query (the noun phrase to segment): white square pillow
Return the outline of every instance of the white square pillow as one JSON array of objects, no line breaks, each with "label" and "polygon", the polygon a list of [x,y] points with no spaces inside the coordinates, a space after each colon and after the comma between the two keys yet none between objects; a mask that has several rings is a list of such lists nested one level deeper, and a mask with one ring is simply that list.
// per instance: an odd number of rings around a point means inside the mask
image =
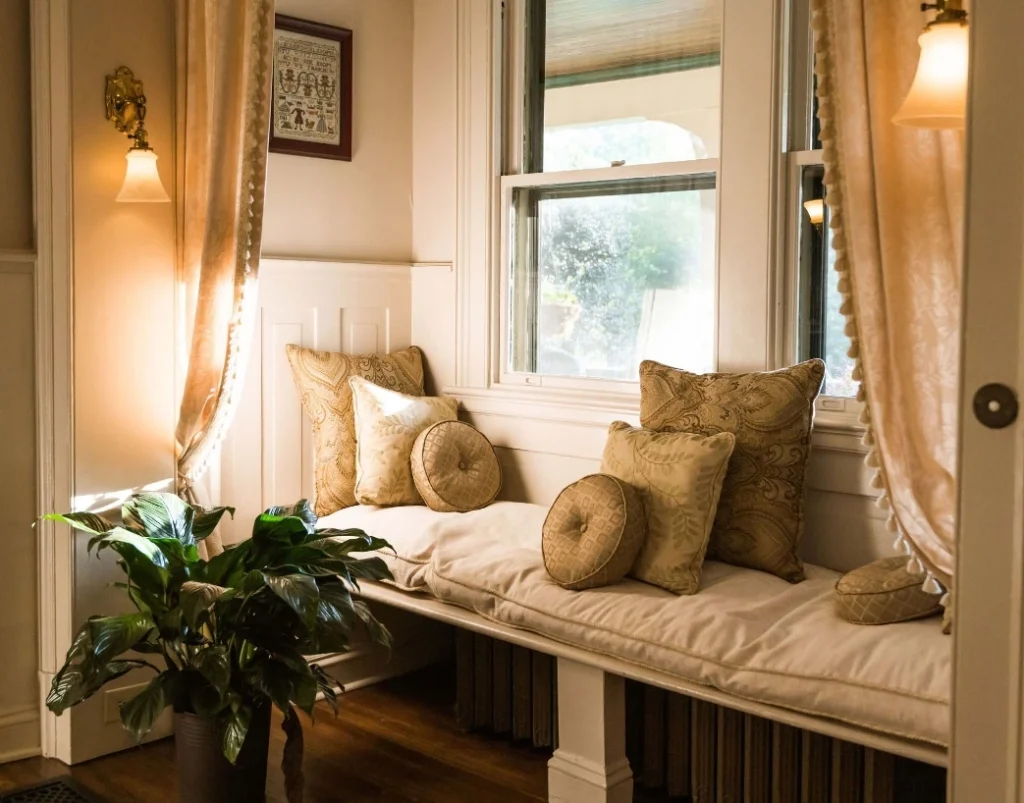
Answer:
[{"label": "white square pillow", "polygon": [[360,504],[386,506],[422,504],[422,499],[415,486],[411,468],[412,449],[418,435],[428,427],[439,422],[457,420],[457,402],[454,398],[413,396],[380,387],[362,378],[353,376],[349,381],[352,392],[356,439],[356,468],[355,499]]}]

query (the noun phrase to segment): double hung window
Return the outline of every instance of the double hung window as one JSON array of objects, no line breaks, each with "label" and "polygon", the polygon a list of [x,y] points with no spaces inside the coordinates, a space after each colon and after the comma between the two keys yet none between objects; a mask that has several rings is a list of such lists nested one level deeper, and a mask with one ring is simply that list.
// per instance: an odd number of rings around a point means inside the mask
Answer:
[{"label": "double hung window", "polygon": [[508,4],[513,44],[508,72],[509,115],[503,196],[503,298],[502,381],[561,386],[597,379],[626,390],[637,380],[639,361],[650,358],[699,372],[715,367],[716,191],[719,141],[721,4],[712,0],[681,3],[676,0],[527,0]]}]

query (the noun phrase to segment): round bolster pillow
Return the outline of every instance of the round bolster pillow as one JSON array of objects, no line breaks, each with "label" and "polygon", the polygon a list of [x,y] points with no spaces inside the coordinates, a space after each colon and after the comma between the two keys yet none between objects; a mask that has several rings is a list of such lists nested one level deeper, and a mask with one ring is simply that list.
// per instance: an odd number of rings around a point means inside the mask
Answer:
[{"label": "round bolster pillow", "polygon": [[493,502],[501,489],[502,479],[501,468],[493,448],[487,438],[472,425],[458,421],[442,421],[429,427],[418,436],[413,446],[411,462],[412,474],[417,491],[431,509],[443,512],[467,512],[485,507]]},{"label": "round bolster pillow", "polygon": [[543,526],[542,550],[545,567],[556,583],[568,589],[580,590],[608,585],[618,582],[629,572],[644,542],[647,531],[647,521],[639,495],[632,485],[608,474],[593,474],[585,477],[563,489],[552,506]]},{"label": "round bolster pillow", "polygon": [[875,561],[852,571],[840,577],[836,584],[835,590],[838,612],[846,620],[856,624],[875,625],[902,622],[938,614],[942,611],[939,595],[931,594],[923,590],[925,574],[913,575],[907,569],[907,557],[890,557]]}]

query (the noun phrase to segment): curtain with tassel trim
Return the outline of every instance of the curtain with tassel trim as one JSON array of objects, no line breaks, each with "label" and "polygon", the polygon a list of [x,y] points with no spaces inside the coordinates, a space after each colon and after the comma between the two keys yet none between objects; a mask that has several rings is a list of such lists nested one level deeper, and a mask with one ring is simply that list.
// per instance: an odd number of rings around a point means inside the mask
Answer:
[{"label": "curtain with tassel trim", "polygon": [[826,189],[844,314],[864,410],[869,465],[877,471],[872,485],[880,491],[879,503],[891,512],[887,524],[914,571],[927,571],[926,589],[936,594],[951,588],[955,553],[956,476],[964,154],[963,132],[923,130],[898,126],[891,121],[911,84],[920,52],[916,41],[926,22],[918,4],[909,0],[812,0],[812,22]]},{"label": "curtain with tassel trim", "polygon": [[[180,495],[189,503],[200,504],[196,483],[203,477],[231,422],[242,387],[256,303],[270,115],[274,13],[274,0],[232,0],[228,3],[205,0],[177,0],[177,56],[179,134],[183,139],[178,237],[186,322],[188,360],[176,433],[177,449],[177,480]],[[204,546],[217,553],[222,547],[215,533]]]}]

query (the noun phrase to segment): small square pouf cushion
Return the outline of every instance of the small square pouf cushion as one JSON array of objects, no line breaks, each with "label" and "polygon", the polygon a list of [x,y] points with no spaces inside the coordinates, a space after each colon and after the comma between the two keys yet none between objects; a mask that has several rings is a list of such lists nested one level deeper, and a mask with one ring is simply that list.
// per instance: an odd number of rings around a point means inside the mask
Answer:
[{"label": "small square pouf cushion", "polygon": [[567,589],[580,590],[614,584],[626,576],[643,544],[647,531],[645,513],[636,490],[626,482],[610,475],[596,474],[587,476],[565,488],[556,499],[544,523],[542,548],[545,566],[554,581]]},{"label": "small square pouf cushion", "polygon": [[411,454],[416,439],[423,430],[436,422],[457,419],[457,402],[454,398],[413,396],[385,389],[358,377],[351,377],[351,383],[357,447],[355,497],[360,504],[383,506],[417,505],[423,502],[414,484],[411,467]]},{"label": "small square pouf cushion", "polygon": [[923,585],[926,578],[924,574],[914,575],[907,570],[907,557],[897,556],[878,560],[847,573],[837,580],[835,591],[838,612],[845,620],[858,624],[872,625],[889,624],[937,615],[942,612],[941,596],[924,592]]},{"label": "small square pouf cushion", "polygon": [[413,446],[411,458],[411,469],[416,488],[425,503],[433,510],[445,512],[466,512],[487,506],[494,501],[501,489],[502,477],[499,461],[489,440],[472,425],[458,421],[442,421],[432,425],[419,434]]}]

